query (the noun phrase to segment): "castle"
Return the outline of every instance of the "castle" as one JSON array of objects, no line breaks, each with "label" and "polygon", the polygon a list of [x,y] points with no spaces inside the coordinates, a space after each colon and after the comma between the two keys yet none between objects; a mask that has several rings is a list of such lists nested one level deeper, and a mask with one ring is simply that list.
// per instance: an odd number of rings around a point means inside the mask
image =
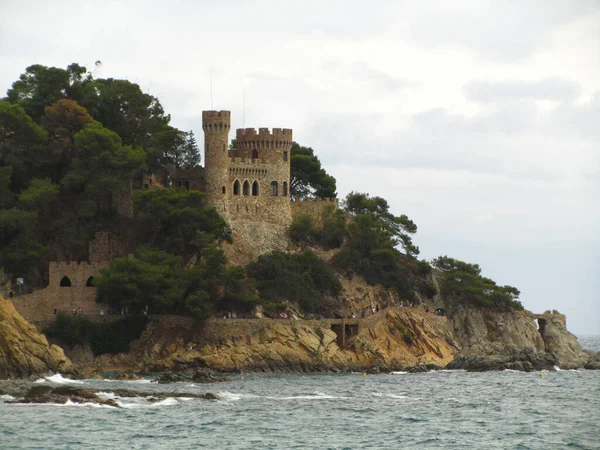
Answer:
[{"label": "castle", "polygon": [[335,199],[313,200],[306,202],[290,201],[290,172],[291,150],[293,142],[291,129],[273,128],[271,133],[268,128],[255,128],[236,129],[236,148],[229,150],[230,111],[202,111],[202,125],[205,137],[204,152],[204,176],[203,185],[207,203],[215,208],[231,227],[234,234],[234,240],[242,241],[254,256],[273,250],[285,250],[287,243],[286,232],[295,214],[318,215],[324,204],[331,204],[336,206]]},{"label": "castle", "polygon": [[292,129],[273,128],[271,133],[268,128],[259,128],[258,133],[254,128],[238,129],[236,133],[236,149],[229,150],[230,111],[202,111],[202,125],[205,136],[204,153],[204,190],[208,204],[214,206],[222,217],[229,222],[259,218],[264,222],[287,225],[291,224],[291,212],[289,196],[290,168],[290,153],[292,145]]}]

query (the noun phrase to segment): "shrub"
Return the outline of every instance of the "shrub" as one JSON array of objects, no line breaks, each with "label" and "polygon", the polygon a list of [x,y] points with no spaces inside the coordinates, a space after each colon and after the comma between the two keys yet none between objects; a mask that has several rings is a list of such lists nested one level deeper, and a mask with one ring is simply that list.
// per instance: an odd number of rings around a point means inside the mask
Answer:
[{"label": "shrub", "polygon": [[325,313],[328,309],[325,300],[327,296],[335,296],[340,291],[341,287],[332,268],[310,251],[306,251],[302,254],[289,254],[282,252],[273,252],[269,254],[260,256],[257,261],[247,265],[247,273],[256,280],[256,285],[262,298],[269,301],[276,301],[289,300],[297,302],[304,311],[311,313]]},{"label": "shrub", "polygon": [[44,330],[44,334],[57,341],[60,345],[71,347],[77,345],[89,344],[95,356],[108,353],[112,354],[128,352],[131,341],[139,338],[146,327],[149,319],[145,316],[130,316],[113,322],[103,323],[94,323],[80,316],[72,316],[59,312],[55,322]]},{"label": "shrub", "polygon": [[316,231],[314,225],[313,218],[309,215],[300,215],[292,221],[288,232],[290,237],[294,242],[299,243],[309,243],[314,241],[316,235]]}]

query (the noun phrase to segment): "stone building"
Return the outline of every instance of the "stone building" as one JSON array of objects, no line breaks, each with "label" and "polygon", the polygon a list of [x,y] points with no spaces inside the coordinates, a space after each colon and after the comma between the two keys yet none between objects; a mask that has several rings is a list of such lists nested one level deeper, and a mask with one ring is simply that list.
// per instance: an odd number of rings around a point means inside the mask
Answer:
[{"label": "stone building", "polygon": [[203,111],[202,123],[205,136],[204,155],[204,186],[207,202],[215,208],[232,225],[236,222],[249,220],[288,226],[291,222],[291,212],[289,194],[290,170],[290,152],[292,144],[292,129],[273,128],[271,133],[268,128],[261,128],[257,131],[253,128],[240,129],[236,131],[237,148],[229,151],[230,111]]},{"label": "stone building", "polygon": [[287,245],[286,230],[292,219],[289,193],[290,171],[290,154],[292,143],[292,129],[275,128],[271,131],[267,128],[255,128],[237,129],[236,134],[236,148],[229,151],[230,111],[203,111],[202,122],[205,137],[204,152],[204,190],[208,204],[212,205],[228,223],[232,230],[235,240],[254,256],[273,250],[284,250]]},{"label": "stone building", "polygon": [[35,322],[52,316],[54,309],[64,312],[70,312],[75,308],[78,312],[81,307],[85,315],[99,315],[100,306],[96,302],[96,291],[94,279],[99,274],[101,269],[106,268],[111,260],[117,257],[124,256],[124,246],[113,238],[109,232],[97,232],[94,239],[89,242],[89,261],[49,261],[49,282],[47,287],[22,296],[16,296],[12,298],[15,307],[20,314],[28,320]]}]

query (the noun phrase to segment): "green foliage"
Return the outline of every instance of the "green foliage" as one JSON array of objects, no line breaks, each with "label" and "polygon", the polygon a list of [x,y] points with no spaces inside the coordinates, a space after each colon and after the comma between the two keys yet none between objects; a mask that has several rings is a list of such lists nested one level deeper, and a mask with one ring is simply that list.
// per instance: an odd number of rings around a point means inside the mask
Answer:
[{"label": "green foliage", "polygon": [[340,248],[344,240],[346,229],[346,216],[344,212],[339,210],[335,210],[332,206],[324,209],[321,219],[322,224],[319,228],[315,224],[312,216],[308,215],[301,215],[295,218],[290,226],[288,233],[293,242],[305,245],[310,244],[317,244],[327,249]]},{"label": "green foliage", "polygon": [[412,345],[413,341],[413,337],[412,334],[401,325],[399,324],[395,324],[394,326],[390,325],[388,328],[388,332],[391,334],[400,334],[407,345]]},{"label": "green foliage", "polygon": [[28,180],[38,175],[45,160],[45,145],[47,141],[47,133],[29,117],[21,106],[13,105],[6,101],[0,99],[0,156],[1,154],[0,166],[12,167],[10,184],[12,192],[18,192],[27,184]]},{"label": "green foliage", "polygon": [[293,242],[306,244],[314,242],[317,234],[312,216],[308,215],[300,215],[292,221],[288,233]]},{"label": "green foliage", "polygon": [[135,258],[115,258],[96,280],[98,302],[115,306],[120,309],[126,307],[132,312],[138,312],[148,307],[151,313],[178,314],[188,315],[200,320],[206,319],[218,311],[231,310],[247,312],[257,304],[258,298],[252,294],[251,286],[242,269],[237,267],[225,267],[226,260],[222,251],[214,247],[206,247],[201,251],[199,260],[193,268],[183,269],[181,257],[151,248],[139,248]]},{"label": "green foliage", "polygon": [[203,193],[196,191],[188,191],[184,189],[156,189],[152,190],[141,190],[135,191],[133,196],[134,208],[142,242],[168,252],[182,256],[184,263],[217,238],[231,239],[226,230],[226,224],[213,207],[208,207],[205,202]]},{"label": "green foliage", "polygon": [[336,197],[336,182],[335,178],[329,175],[321,166],[321,162],[315,154],[313,149],[309,147],[304,147],[294,142],[291,149],[290,172],[291,170],[290,195],[292,197],[297,196],[303,198],[310,196],[321,197]]},{"label": "green foliage", "polygon": [[0,260],[6,270],[10,273],[22,276],[30,270],[35,268],[39,269],[43,257],[46,253],[48,248],[40,244],[35,237],[35,230],[37,218],[37,213],[14,208],[9,210],[0,210]]},{"label": "green foliage", "polygon": [[377,235],[377,240],[381,242],[387,241],[386,245],[393,247],[400,245],[409,256],[419,255],[419,249],[412,242],[411,235],[415,234],[417,230],[416,224],[409,219],[406,215],[396,216],[389,211],[389,206],[386,200],[380,197],[371,197],[367,194],[351,192],[345,199],[345,210],[355,218],[355,222],[359,222],[359,227],[365,232],[369,229],[368,233],[371,235]]},{"label": "green foliage", "polygon": [[55,340],[64,346],[71,346],[89,344],[95,356],[103,354],[114,354],[128,352],[131,341],[139,338],[147,326],[148,320],[147,316],[129,316],[116,321],[104,323],[94,323],[81,316],[72,316],[59,312],[54,323],[45,329],[44,333],[50,338]]},{"label": "green foliage", "polygon": [[479,265],[467,263],[447,256],[442,256],[431,261],[434,267],[444,273],[444,279],[441,286],[441,293],[449,300],[455,304],[464,304],[488,308],[496,308],[500,310],[523,310],[521,302],[517,300],[520,294],[517,288],[510,286],[498,286],[493,280],[481,276],[481,270]]},{"label": "green foliage", "polygon": [[257,261],[253,262],[247,266],[247,274],[256,280],[256,285],[262,298],[272,301],[290,300],[298,303],[305,312],[323,314],[328,312],[327,297],[337,295],[342,288],[332,268],[310,251],[300,254],[289,254],[282,252],[273,252],[269,254],[260,256]]}]

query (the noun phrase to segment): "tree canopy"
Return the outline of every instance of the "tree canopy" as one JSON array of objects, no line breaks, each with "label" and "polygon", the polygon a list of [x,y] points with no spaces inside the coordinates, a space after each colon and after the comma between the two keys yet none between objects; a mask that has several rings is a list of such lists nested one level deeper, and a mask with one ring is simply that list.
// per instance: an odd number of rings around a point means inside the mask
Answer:
[{"label": "tree canopy", "polygon": [[304,147],[294,142],[291,149],[290,174],[291,178],[290,185],[290,196],[304,198],[311,196],[324,198],[327,197],[336,197],[336,180],[323,169],[320,161],[314,153],[313,149],[309,147]]},{"label": "tree canopy", "polygon": [[487,308],[498,308],[502,310],[523,309],[521,302],[517,300],[521,292],[517,288],[510,286],[499,286],[492,280],[482,276],[479,265],[468,263],[446,256],[440,256],[432,261],[432,266],[444,273],[444,278],[441,288],[441,293],[454,304],[461,305],[472,305]]}]

